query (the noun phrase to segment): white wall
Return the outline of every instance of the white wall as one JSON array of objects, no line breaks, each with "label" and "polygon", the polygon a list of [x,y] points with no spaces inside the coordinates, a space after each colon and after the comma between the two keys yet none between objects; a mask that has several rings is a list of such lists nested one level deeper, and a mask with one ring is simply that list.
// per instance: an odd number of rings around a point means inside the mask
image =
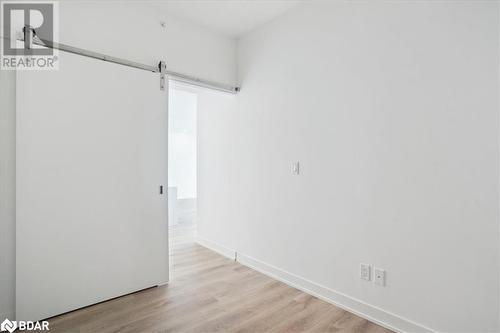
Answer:
[{"label": "white wall", "polygon": [[[498,39],[498,3],[489,1],[361,2],[313,2],[304,4],[240,40],[238,44],[239,80],[243,89],[237,97],[208,94],[199,97],[198,233],[201,238],[237,251],[260,268],[284,277],[293,277],[299,286],[311,286],[332,299],[396,328],[419,330],[425,327],[440,331],[485,332],[498,330],[499,296],[498,247],[499,236],[498,213]],[[365,262],[387,270],[387,287],[358,279],[359,262]],[[290,163],[297,160],[301,162],[301,176],[290,175]]]},{"label": "white wall", "polygon": [[[148,9],[148,5],[139,3],[95,2],[61,2],[60,7],[60,41],[71,45],[141,62],[153,64],[160,60],[166,60],[168,69],[212,80],[233,84],[235,79],[235,44],[233,40],[212,33],[176,18],[162,13],[156,9]],[[0,76],[0,221],[0,262],[2,266],[0,277],[0,317],[8,316],[14,317],[14,270],[15,200],[15,77],[14,73],[1,71]],[[160,25],[161,20],[166,22],[167,28],[163,29]],[[64,71],[64,64],[60,64],[60,69]]]}]

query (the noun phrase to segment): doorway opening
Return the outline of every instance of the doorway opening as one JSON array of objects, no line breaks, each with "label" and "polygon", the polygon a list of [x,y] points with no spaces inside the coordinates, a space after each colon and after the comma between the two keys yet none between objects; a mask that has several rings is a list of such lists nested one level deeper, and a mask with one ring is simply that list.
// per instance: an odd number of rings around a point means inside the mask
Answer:
[{"label": "doorway opening", "polygon": [[183,243],[193,242],[196,234],[197,181],[197,116],[198,102],[196,93],[183,85],[172,83],[169,90],[169,110],[168,165],[168,212],[170,244],[172,248]]}]

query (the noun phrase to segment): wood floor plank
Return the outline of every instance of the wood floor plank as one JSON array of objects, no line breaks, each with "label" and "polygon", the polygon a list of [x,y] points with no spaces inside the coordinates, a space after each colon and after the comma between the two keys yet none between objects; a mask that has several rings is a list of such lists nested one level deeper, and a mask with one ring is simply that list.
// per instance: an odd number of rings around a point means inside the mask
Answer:
[{"label": "wood floor plank", "polygon": [[270,332],[276,333],[293,332],[324,333],[328,332],[371,333],[390,333],[390,331],[366,320],[280,282],[198,245],[194,241],[195,228],[177,227],[170,230],[170,256],[171,280],[168,285],[149,289],[55,317],[49,320],[51,333],[80,333],[120,333],[145,332],[151,333],[182,332],[204,333],[221,332],[255,333]]}]

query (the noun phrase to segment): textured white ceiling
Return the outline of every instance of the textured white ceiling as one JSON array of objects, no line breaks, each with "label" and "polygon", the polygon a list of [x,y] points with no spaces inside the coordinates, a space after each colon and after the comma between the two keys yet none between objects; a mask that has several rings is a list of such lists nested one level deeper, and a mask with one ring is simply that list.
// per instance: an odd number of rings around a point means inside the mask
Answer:
[{"label": "textured white ceiling", "polygon": [[161,10],[192,22],[198,25],[231,37],[238,37],[272,20],[300,2],[300,0],[183,0],[167,0],[163,1],[155,1],[154,6]]}]

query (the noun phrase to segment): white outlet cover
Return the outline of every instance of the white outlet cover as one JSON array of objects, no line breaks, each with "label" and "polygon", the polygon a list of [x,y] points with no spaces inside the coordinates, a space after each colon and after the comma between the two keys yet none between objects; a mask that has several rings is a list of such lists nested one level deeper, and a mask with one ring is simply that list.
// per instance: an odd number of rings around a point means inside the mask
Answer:
[{"label": "white outlet cover", "polygon": [[370,281],[371,277],[371,268],[369,264],[361,263],[360,264],[360,279],[368,281]]},{"label": "white outlet cover", "polygon": [[380,268],[374,268],[374,278],[375,284],[376,284],[380,286],[385,286],[385,270],[384,270]]}]

